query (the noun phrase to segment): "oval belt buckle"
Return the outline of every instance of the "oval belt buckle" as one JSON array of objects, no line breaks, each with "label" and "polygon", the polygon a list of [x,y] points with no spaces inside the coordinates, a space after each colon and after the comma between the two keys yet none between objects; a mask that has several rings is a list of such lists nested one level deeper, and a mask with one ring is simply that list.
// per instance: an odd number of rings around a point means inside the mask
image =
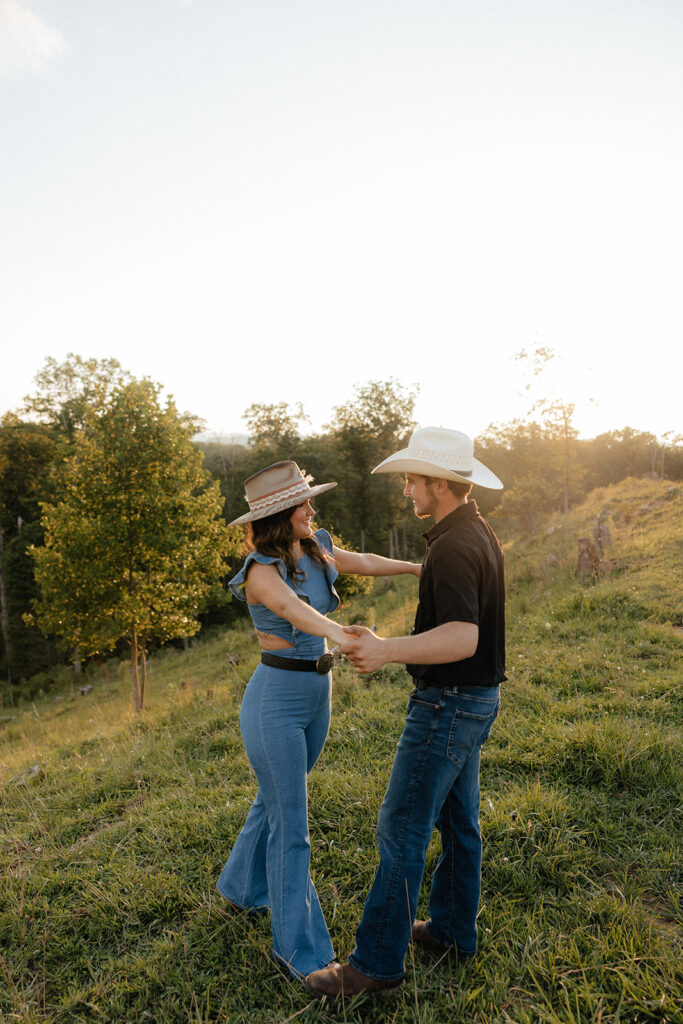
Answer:
[{"label": "oval belt buckle", "polygon": [[321,675],[325,675],[332,669],[335,659],[334,653],[326,652],[317,659],[316,664],[316,672]]}]

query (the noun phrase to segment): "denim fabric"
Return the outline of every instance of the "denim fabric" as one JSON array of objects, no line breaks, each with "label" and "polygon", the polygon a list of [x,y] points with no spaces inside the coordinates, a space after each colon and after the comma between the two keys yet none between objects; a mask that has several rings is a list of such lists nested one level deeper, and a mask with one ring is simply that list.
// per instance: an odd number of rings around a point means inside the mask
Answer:
[{"label": "denim fabric", "polygon": [[[294,583],[287,573],[285,563],[279,559],[253,551],[247,557],[240,570],[229,582],[230,589],[235,597],[246,602],[245,585],[251,563],[273,564],[289,588],[323,614],[328,614],[339,607],[339,598],[333,584],[339,575],[333,560],[329,562],[325,571],[306,554],[298,561],[298,568],[304,571],[305,578]],[[301,658],[318,658],[325,648],[324,638],[304,633],[263,605],[258,603],[247,606],[256,629],[288,641],[295,646],[294,656]],[[328,531],[321,529],[315,532],[314,536],[323,554],[332,555],[333,543]]]},{"label": "denim fabric", "polygon": [[259,783],[258,793],[216,886],[224,897],[248,910],[270,909],[274,952],[294,976],[304,975],[325,966],[334,959],[334,952],[310,872],[310,847],[307,811],[307,777],[323,747],[329,729],[331,697],[331,676],[272,668],[260,664],[249,682],[241,705],[240,724],[245,747]]},{"label": "denim fabric", "polygon": [[431,883],[429,932],[443,946],[455,945],[461,956],[474,956],[477,944],[476,919],[480,895],[481,839],[479,824],[479,767],[481,746],[486,739],[498,711],[499,687],[462,687],[453,692],[432,688],[411,693],[405,726],[397,750],[386,795],[379,814],[377,832],[381,860],[356,933],[356,946],[349,959],[356,969],[375,979],[392,980],[401,978],[432,831],[436,824],[441,833],[442,853]]}]

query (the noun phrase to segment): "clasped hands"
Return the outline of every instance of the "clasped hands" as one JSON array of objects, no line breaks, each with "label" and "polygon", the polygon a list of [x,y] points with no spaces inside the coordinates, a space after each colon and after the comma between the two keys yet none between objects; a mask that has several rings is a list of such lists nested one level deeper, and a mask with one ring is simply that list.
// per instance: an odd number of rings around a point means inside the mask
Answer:
[{"label": "clasped hands", "polygon": [[340,644],[340,651],[359,673],[365,674],[375,671],[387,663],[389,659],[385,656],[384,647],[386,641],[364,626],[356,625],[342,626],[347,638]]}]

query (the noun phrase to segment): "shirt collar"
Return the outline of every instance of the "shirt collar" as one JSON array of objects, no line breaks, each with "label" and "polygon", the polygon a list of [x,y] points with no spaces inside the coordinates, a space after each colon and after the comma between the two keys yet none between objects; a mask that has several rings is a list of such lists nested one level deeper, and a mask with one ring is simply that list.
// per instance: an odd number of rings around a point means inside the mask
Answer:
[{"label": "shirt collar", "polygon": [[451,528],[456,527],[467,520],[471,519],[478,514],[476,501],[470,499],[464,505],[460,506],[447,515],[426,532],[423,534],[428,546],[438,537]]}]

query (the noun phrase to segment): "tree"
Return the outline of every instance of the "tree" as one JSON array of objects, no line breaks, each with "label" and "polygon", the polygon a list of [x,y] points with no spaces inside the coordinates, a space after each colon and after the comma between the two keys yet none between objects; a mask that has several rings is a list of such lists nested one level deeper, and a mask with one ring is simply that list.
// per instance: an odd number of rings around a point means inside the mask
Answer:
[{"label": "tree", "polygon": [[660,470],[659,474],[661,478],[680,479],[683,468],[683,435],[669,430],[662,435],[661,441],[659,466]]},{"label": "tree", "polygon": [[201,469],[202,453],[190,442],[194,427],[179,416],[171,400],[161,407],[158,386],[146,380],[134,381],[115,390],[101,414],[86,413],[85,428],[74,437],[73,454],[62,462],[56,478],[57,500],[44,506],[45,546],[32,549],[41,596],[36,605],[37,620],[43,632],[56,634],[63,645],[82,657],[113,650],[122,639],[130,645],[133,702],[136,713],[143,709],[146,677],[146,654],[152,641],[162,642],[195,633],[200,628],[196,616],[223,573],[223,557],[234,542],[220,515],[222,503],[217,482],[208,483],[208,475]]},{"label": "tree", "polygon": [[590,489],[615,483],[629,476],[642,477],[652,472],[653,455],[658,451],[657,438],[651,433],[638,431],[626,426],[625,428],[602,433],[590,441],[585,450],[582,459],[587,469],[587,484]]},{"label": "tree", "polygon": [[371,476],[372,469],[387,456],[405,444],[415,427],[413,416],[416,393],[390,377],[387,382],[373,381],[354,389],[354,400],[334,408],[335,419],[327,426],[336,458],[335,475],[341,486],[329,494],[326,511],[342,534],[363,550],[388,550],[391,546],[395,555],[397,547],[390,532],[399,528],[407,516],[406,504],[394,476]]},{"label": "tree", "polygon": [[544,401],[539,406],[544,412],[543,422],[551,438],[558,438],[561,444],[562,458],[561,474],[562,486],[563,512],[568,513],[570,506],[571,500],[579,495],[583,472],[579,465],[577,455],[577,443],[578,433],[572,423],[575,406],[560,399]]},{"label": "tree", "polygon": [[43,369],[35,376],[36,392],[24,399],[24,412],[38,417],[40,421],[54,426],[71,441],[76,431],[84,426],[88,415],[104,409],[115,390],[132,381],[132,376],[114,359],[99,360],[94,358],[87,359],[70,352],[63,364],[48,356]]},{"label": "tree", "polygon": [[252,446],[259,449],[288,450],[295,446],[300,440],[300,425],[308,419],[300,402],[292,410],[286,401],[274,404],[254,403],[247,408],[242,417],[247,423]]},{"label": "tree", "polygon": [[512,530],[520,530],[529,533],[536,533],[539,526],[539,518],[544,516],[557,507],[557,494],[555,489],[545,478],[543,474],[534,473],[517,479],[513,487],[505,490],[495,511],[496,520],[508,524]]},{"label": "tree", "polygon": [[[564,513],[568,512],[573,491],[580,488],[582,473],[578,465],[576,444],[578,433],[573,426],[574,404],[553,393],[551,386],[543,380],[547,370],[556,358],[555,352],[551,348],[539,347],[530,355],[523,349],[515,357],[518,366],[526,367],[534,378],[539,378],[543,393],[535,399],[530,410],[530,415],[540,411],[543,425],[550,436],[562,440],[562,496]],[[529,393],[532,389],[532,382],[528,379],[524,389]]]},{"label": "tree", "polygon": [[25,554],[28,543],[40,543],[42,537],[39,502],[49,497],[48,479],[55,448],[54,432],[45,426],[21,421],[15,414],[7,413],[0,422],[0,665],[9,682],[47,667],[46,661],[53,652],[43,643],[36,643],[35,631],[25,624],[22,617],[37,594],[35,586],[32,560]]}]

